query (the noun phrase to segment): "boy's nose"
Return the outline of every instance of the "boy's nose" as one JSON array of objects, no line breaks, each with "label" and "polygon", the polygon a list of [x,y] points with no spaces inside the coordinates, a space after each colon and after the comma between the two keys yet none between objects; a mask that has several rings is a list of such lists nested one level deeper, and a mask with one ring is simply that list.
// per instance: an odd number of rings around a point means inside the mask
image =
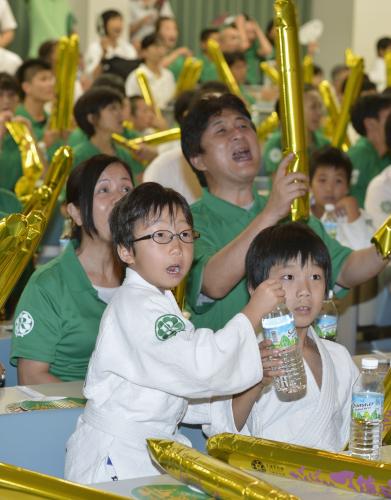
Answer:
[{"label": "boy's nose", "polygon": [[308,280],[303,280],[299,285],[297,289],[297,295],[300,296],[306,296],[310,295],[310,287],[308,282],[306,281]]}]

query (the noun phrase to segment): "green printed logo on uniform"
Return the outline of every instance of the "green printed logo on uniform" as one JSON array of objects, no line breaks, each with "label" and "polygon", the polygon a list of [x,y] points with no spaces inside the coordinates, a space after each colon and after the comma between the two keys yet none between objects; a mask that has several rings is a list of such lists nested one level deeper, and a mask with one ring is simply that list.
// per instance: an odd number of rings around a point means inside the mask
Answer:
[{"label": "green printed logo on uniform", "polygon": [[390,214],[391,212],[391,201],[387,201],[389,200],[381,202],[380,207],[383,212],[387,214]]},{"label": "green printed logo on uniform", "polygon": [[181,318],[175,315],[168,314],[159,317],[155,323],[155,333],[157,338],[162,341],[166,340],[173,336],[175,336],[178,332],[185,331],[185,325]]},{"label": "green printed logo on uniform", "polygon": [[14,331],[16,336],[20,337],[24,337],[26,335],[31,332],[34,326],[34,320],[30,313],[26,311],[21,311],[19,315],[17,317],[15,321],[15,326]]}]

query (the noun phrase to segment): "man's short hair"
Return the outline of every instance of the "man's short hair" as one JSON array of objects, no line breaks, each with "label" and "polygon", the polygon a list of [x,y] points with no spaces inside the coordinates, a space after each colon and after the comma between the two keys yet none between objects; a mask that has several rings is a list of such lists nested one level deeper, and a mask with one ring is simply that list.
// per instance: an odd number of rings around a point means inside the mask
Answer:
[{"label": "man's short hair", "polygon": [[149,46],[154,45],[162,45],[162,42],[160,37],[157,33],[153,33],[144,37],[141,42],[141,50],[146,50]]},{"label": "man's short hair", "polygon": [[114,245],[116,246],[120,245],[128,249],[134,249],[133,242],[135,238],[134,230],[137,222],[152,223],[158,220],[165,208],[168,208],[170,217],[174,218],[178,209],[182,209],[186,221],[192,229],[193,225],[193,217],[189,206],[185,198],[173,189],[164,187],[158,183],[152,182],[147,182],[141,184],[117,202],[111,214],[109,223]]},{"label": "man's short hair", "polygon": [[246,62],[246,57],[244,53],[245,52],[238,51],[234,51],[236,52],[228,53],[224,53],[224,57],[226,61],[228,66],[230,67],[235,63],[238,61]]},{"label": "man's short hair", "polygon": [[88,115],[99,115],[100,111],[112,103],[118,103],[122,104],[123,100],[123,95],[117,91],[111,88],[101,86],[103,87],[94,87],[85,92],[77,101],[74,107],[74,116],[77,123],[81,130],[90,138],[95,132],[95,128],[88,118]]},{"label": "man's short hair", "polygon": [[249,120],[250,124],[255,129],[254,125],[251,120],[251,116],[242,100],[233,94],[226,93],[217,96],[210,94],[195,100],[181,125],[181,141],[182,151],[186,159],[196,174],[202,186],[206,186],[206,179],[203,173],[195,168],[191,162],[191,158],[199,155],[204,152],[201,144],[202,137],[208,125],[210,118],[221,113],[226,109],[230,109],[235,111]]},{"label": "man's short hair", "polygon": [[200,34],[200,42],[205,42],[209,39],[211,35],[218,33],[219,33],[219,29],[217,28],[206,28],[202,30]]},{"label": "man's short hair", "polygon": [[17,79],[13,76],[5,72],[0,72],[0,92],[3,91],[7,91],[12,92],[19,96],[21,95],[21,91],[20,86]]},{"label": "man's short hair", "polygon": [[119,92],[125,97],[126,94],[125,89],[125,81],[120,75],[112,73],[103,73],[96,78],[93,82],[91,88],[102,87],[110,87]]},{"label": "man's short hair", "polygon": [[269,278],[269,274],[272,267],[276,265],[283,265],[292,260],[300,259],[302,266],[311,261],[320,267],[324,272],[326,285],[325,294],[327,293],[331,278],[331,260],[327,247],[320,237],[304,223],[296,222],[291,223],[274,225],[262,230],[253,240],[248,250],[245,261],[246,274],[249,288],[254,289],[261,283]]},{"label": "man's short hair", "polygon": [[383,52],[389,48],[391,48],[391,38],[389,37],[383,37],[377,40],[376,47],[377,53],[380,57],[380,53]]},{"label": "man's short hair", "polygon": [[352,173],[352,163],[348,155],[339,149],[331,146],[325,146],[318,150],[313,153],[310,159],[310,170],[309,174],[311,183],[316,172],[319,167],[327,167],[336,169],[344,171],[348,185],[350,184],[351,177]]},{"label": "man's short hair", "polygon": [[367,118],[374,118],[378,120],[379,114],[382,110],[391,108],[391,97],[386,95],[378,95],[368,95],[360,97],[359,98],[353,107],[351,113],[351,118],[352,124],[357,133],[365,137],[367,133],[364,121]]},{"label": "man's short hair", "polygon": [[16,72],[15,76],[17,79],[21,87],[21,91],[23,98],[25,94],[22,88],[22,84],[26,81],[30,83],[36,74],[42,71],[52,71],[51,65],[47,61],[37,58],[32,59],[28,59],[20,66]]}]

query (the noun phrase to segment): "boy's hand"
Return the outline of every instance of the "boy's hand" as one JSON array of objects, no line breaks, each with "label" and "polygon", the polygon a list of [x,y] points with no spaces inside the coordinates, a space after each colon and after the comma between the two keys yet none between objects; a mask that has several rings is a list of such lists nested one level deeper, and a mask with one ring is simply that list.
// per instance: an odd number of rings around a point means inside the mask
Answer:
[{"label": "boy's hand", "polygon": [[249,319],[255,330],[258,326],[262,317],[272,311],[277,305],[285,300],[285,292],[280,281],[269,279],[260,284],[252,293],[249,301],[242,311]]},{"label": "boy's hand", "polygon": [[272,383],[274,378],[285,374],[285,371],[281,369],[283,362],[281,359],[278,359],[280,350],[272,348],[272,342],[269,338],[269,340],[264,340],[259,343],[259,347],[263,369],[263,377],[261,383],[263,387],[266,387]]},{"label": "boy's hand", "polygon": [[270,196],[266,206],[263,211],[264,215],[266,212],[269,217],[273,225],[283,218],[287,216],[290,210],[291,204],[294,199],[305,195],[308,191],[308,177],[302,173],[286,173],[289,165],[294,159],[294,154],[290,154],[283,159],[278,168],[275,176],[273,180],[272,188]]},{"label": "boy's hand", "polygon": [[335,212],[338,217],[346,217],[348,223],[353,222],[360,217],[360,212],[358,203],[356,199],[352,196],[346,196],[337,202],[335,206]]}]

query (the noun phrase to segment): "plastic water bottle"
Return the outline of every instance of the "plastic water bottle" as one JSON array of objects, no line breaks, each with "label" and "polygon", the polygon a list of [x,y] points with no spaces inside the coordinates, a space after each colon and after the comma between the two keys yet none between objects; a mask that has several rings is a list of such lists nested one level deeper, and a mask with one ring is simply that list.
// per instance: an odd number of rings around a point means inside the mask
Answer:
[{"label": "plastic water bottle", "polygon": [[349,447],[352,455],[367,459],[375,460],[379,459],[382,440],[382,429],[384,396],[383,379],[381,374],[377,372],[378,364],[378,360],[374,358],[362,358],[362,371],[353,387],[351,418],[350,443]]},{"label": "plastic water bottle", "polygon": [[337,217],[335,213],[335,206],[332,204],[326,204],[324,208],[326,210],[321,218],[321,220],[325,229],[327,233],[331,238],[335,239],[337,234]]},{"label": "plastic water bottle", "polygon": [[329,340],[336,341],[337,336],[337,332],[338,314],[337,309],[333,300],[333,292],[330,290],[328,298],[323,301],[323,305],[318,317],[316,319],[314,324],[314,328],[318,336],[321,338]]},{"label": "plastic water bottle", "polygon": [[299,395],[304,393],[306,389],[306,376],[301,352],[299,348],[298,339],[293,316],[284,303],[277,306],[271,313],[262,318],[262,326],[265,339],[272,340],[274,349],[280,349],[280,355],[278,359],[283,359],[283,365],[280,369],[285,371],[284,375],[273,379],[274,386],[276,391],[279,396]]}]

